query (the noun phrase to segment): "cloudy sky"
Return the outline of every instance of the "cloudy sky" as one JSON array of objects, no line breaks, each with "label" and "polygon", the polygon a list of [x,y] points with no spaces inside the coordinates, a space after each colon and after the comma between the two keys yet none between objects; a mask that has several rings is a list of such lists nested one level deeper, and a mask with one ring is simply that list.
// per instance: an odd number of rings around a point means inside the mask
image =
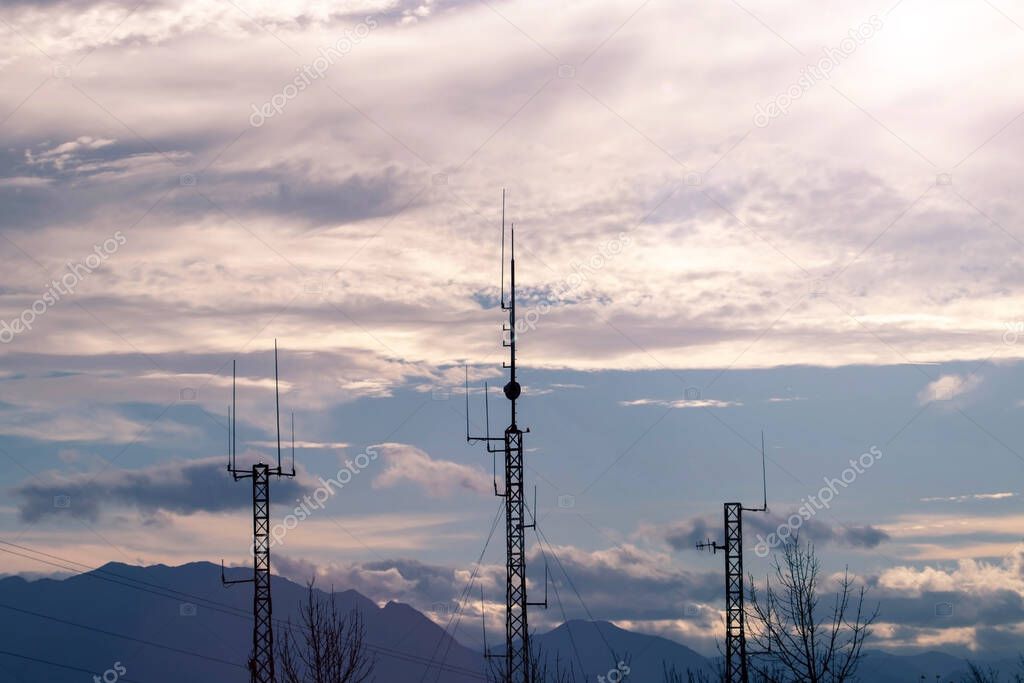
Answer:
[{"label": "cloudy sky", "polygon": [[[537,487],[538,535],[530,541],[535,591],[547,562],[562,604],[532,618],[543,629],[571,616],[605,619],[711,651],[721,627],[721,558],[694,552],[695,540],[719,536],[722,502],[760,502],[760,431],[765,433],[770,514],[747,516],[749,567],[757,575],[769,568],[752,548],[833,481],[828,506],[801,525],[832,573],[849,564],[882,605],[875,646],[1008,653],[1024,632],[1020,433],[1024,345],[1020,160],[1024,129],[1024,7],[1008,0],[889,0],[877,2],[637,2],[221,0],[16,0],[0,8],[0,382],[1,572],[34,574],[54,569],[8,543],[84,564],[247,560],[248,492],[223,472],[232,359],[238,360],[240,458],[268,458],[273,444],[273,343],[280,340],[284,418],[294,410],[300,477],[274,486],[278,521],[360,453],[366,466],[283,536],[274,549],[276,571],[300,580],[314,572],[379,601],[403,599],[448,624],[450,609],[465,608],[456,637],[476,645],[480,586],[495,628],[500,618],[503,551],[488,454],[464,443],[463,363],[469,363],[473,428],[483,429],[482,384],[501,383],[500,240],[501,189],[516,230],[521,309],[529,324],[520,337],[529,478]],[[494,394],[492,426],[503,428],[506,405]]]}]

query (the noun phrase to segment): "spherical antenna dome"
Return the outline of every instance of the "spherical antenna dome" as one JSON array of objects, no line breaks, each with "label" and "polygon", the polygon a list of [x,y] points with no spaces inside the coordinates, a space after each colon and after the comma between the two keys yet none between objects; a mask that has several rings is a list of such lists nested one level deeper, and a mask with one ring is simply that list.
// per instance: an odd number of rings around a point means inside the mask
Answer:
[{"label": "spherical antenna dome", "polygon": [[516,400],[521,394],[521,387],[519,383],[515,381],[510,381],[505,385],[503,390],[506,397],[511,401]]}]

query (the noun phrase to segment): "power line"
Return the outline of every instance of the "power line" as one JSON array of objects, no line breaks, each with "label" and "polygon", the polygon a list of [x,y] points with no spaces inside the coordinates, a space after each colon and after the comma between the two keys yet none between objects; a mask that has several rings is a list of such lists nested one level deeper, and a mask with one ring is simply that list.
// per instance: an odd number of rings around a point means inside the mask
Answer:
[{"label": "power line", "polygon": [[[492,523],[489,534],[479,555],[473,571],[459,599],[459,606],[454,615],[450,618],[445,630],[446,635],[454,620],[455,624],[449,637],[449,642],[439,663],[443,664],[446,660],[454,640],[454,635],[461,621],[463,610],[473,583],[478,575],[484,556],[496,530],[503,506],[499,505]],[[428,666],[421,678],[421,683],[425,681],[432,667]],[[433,662],[441,643],[440,639],[431,658],[431,662]],[[442,672],[439,667],[434,683],[438,683]]]},{"label": "power line", "polygon": [[599,627],[594,617],[587,606],[580,593],[552,546],[546,535],[541,529],[537,528],[536,531],[539,536],[548,547],[548,551],[555,560],[588,617],[594,625],[599,636],[608,649],[613,661],[613,666],[618,663],[616,654],[613,648]]},{"label": "power line", "polygon": [[[80,667],[64,664],[41,658],[33,657],[4,650],[0,650],[0,655],[11,657],[73,671],[84,673],[95,676],[98,672]],[[122,676],[118,680],[127,683],[144,683],[137,679],[133,679]]]},{"label": "power line", "polygon": [[52,621],[105,635],[130,641],[157,648],[202,659],[213,662],[245,669],[244,665],[195,652],[142,639],[82,624],[40,613],[0,603],[0,608]]},{"label": "power line", "polygon": [[[571,629],[568,625],[568,620],[566,611],[557,586],[557,581],[553,581],[551,584],[562,615],[563,619],[573,652],[580,667],[580,676],[585,675],[585,671],[574,636]],[[543,544],[540,537],[539,531],[536,527],[534,530],[536,535],[542,556],[547,564],[547,555],[544,550]],[[534,510],[534,515],[536,514],[536,510]]]},{"label": "power line", "polygon": [[224,587],[245,583],[253,583],[253,626],[252,649],[249,661],[251,683],[274,683],[275,679],[270,552],[270,482],[272,477],[296,477],[295,458],[294,413],[292,417],[292,460],[290,472],[282,469],[281,446],[278,359],[278,347],[275,339],[274,348],[275,396],[275,417],[277,441],[277,464],[274,468],[260,460],[247,469],[237,467],[236,430],[237,416],[235,366],[233,362],[232,401],[229,411],[229,441],[227,470],[236,482],[245,479],[251,479],[252,485],[253,544],[253,578],[228,580],[224,577],[224,567],[222,562],[221,580]]},{"label": "power line", "polygon": [[696,544],[697,548],[713,552],[724,551],[725,566],[726,629],[725,680],[729,683],[748,683],[749,677],[745,630],[745,594],[743,560],[743,537],[742,522],[743,512],[768,512],[765,460],[764,434],[762,430],[761,440],[763,505],[756,508],[745,507],[739,502],[727,502],[723,504],[724,543],[718,543],[710,539]]},{"label": "power line", "polygon": [[[252,615],[235,607],[196,595],[128,577],[101,569],[93,568],[86,564],[6,541],[0,540],[0,543],[58,560],[54,562],[0,547],[0,552],[4,552],[75,573],[79,576],[92,578],[175,601],[187,598],[213,611],[237,618],[249,620]],[[366,644],[367,649],[383,656],[415,664],[439,666],[447,671],[482,680],[487,680],[479,672],[462,667],[451,665],[439,665],[425,657],[379,645]],[[280,626],[289,626],[287,621],[275,618],[274,621]],[[77,565],[88,568],[83,571],[67,565]],[[134,585],[124,581],[132,581],[143,585]]]},{"label": "power line", "polygon": [[522,430],[517,423],[517,402],[523,391],[517,379],[517,335],[514,236],[514,222],[510,229],[509,296],[507,305],[505,299],[504,254],[506,238],[505,231],[505,193],[503,189],[502,196],[502,254],[501,309],[508,312],[508,323],[501,328],[508,336],[502,340],[503,346],[509,349],[509,361],[502,366],[509,371],[509,378],[502,391],[510,404],[510,421],[502,436],[492,437],[489,431],[489,410],[487,401],[489,393],[485,384],[485,405],[488,415],[485,436],[471,436],[469,430],[468,395],[468,367],[466,373],[466,436],[467,442],[483,442],[490,454],[502,453],[504,457],[504,490],[499,494],[496,479],[494,483],[495,495],[504,498],[506,517],[506,581],[504,677],[506,683],[531,683],[532,665],[528,619],[528,607],[533,605],[547,607],[547,603],[529,602],[527,595],[526,530],[535,526],[535,521],[527,524],[524,490],[524,454],[523,437],[530,429]]}]

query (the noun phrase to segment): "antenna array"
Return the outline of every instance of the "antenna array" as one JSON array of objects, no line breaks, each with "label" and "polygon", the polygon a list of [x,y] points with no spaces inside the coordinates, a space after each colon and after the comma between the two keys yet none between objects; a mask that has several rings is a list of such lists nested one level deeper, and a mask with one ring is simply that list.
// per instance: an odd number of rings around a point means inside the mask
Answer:
[{"label": "antenna array", "polygon": [[743,511],[756,512],[768,512],[767,497],[764,439],[762,431],[761,447],[762,463],[763,505],[757,508],[748,508],[737,502],[728,502],[723,504],[724,532],[725,544],[720,544],[709,539],[696,545],[698,549],[713,552],[724,551],[725,561],[726,631],[725,683],[748,683],[749,678],[745,637],[745,623],[742,516]]},{"label": "antenna array", "polygon": [[517,379],[516,356],[517,348],[514,236],[514,223],[510,229],[509,296],[507,303],[505,297],[504,254],[506,238],[505,233],[505,193],[503,189],[502,196],[502,256],[501,309],[508,313],[508,323],[503,326],[503,332],[507,334],[502,343],[509,351],[509,361],[503,364],[503,369],[509,370],[509,378],[502,391],[510,403],[510,423],[501,437],[491,437],[489,421],[489,389],[485,383],[485,407],[486,431],[484,436],[471,436],[469,426],[469,402],[468,365],[466,369],[466,442],[484,442],[492,457],[496,471],[496,454],[503,453],[505,470],[504,490],[499,493],[496,472],[494,479],[495,495],[505,498],[506,526],[506,637],[505,647],[503,676],[506,683],[532,683],[530,638],[527,615],[529,606],[547,607],[547,601],[529,603],[527,596],[525,530],[536,527],[536,519],[527,525],[525,516],[524,483],[523,435],[529,431],[520,429],[517,423],[517,402],[523,390]]},{"label": "antenna array", "polygon": [[292,459],[290,472],[282,469],[281,446],[278,359],[277,343],[275,339],[274,354],[275,388],[275,407],[277,442],[276,467],[259,460],[248,470],[237,466],[236,429],[237,408],[236,403],[236,364],[233,360],[232,393],[232,402],[228,410],[229,429],[227,470],[235,480],[252,479],[253,521],[253,578],[230,580],[226,579],[222,560],[222,583],[227,586],[243,583],[254,584],[253,603],[253,643],[249,663],[251,683],[275,683],[270,572],[270,477],[292,477],[296,475],[295,462],[294,413],[291,420],[292,434]]}]

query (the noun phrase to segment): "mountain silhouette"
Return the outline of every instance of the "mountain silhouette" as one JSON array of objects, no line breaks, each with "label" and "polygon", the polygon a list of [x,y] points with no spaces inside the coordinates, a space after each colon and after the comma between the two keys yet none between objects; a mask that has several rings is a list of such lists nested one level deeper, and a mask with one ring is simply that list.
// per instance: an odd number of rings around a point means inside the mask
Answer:
[{"label": "mountain silhouette", "polygon": [[[22,683],[79,683],[94,676],[121,683],[246,683],[250,678],[245,666],[251,647],[252,589],[244,585],[226,589],[221,586],[220,566],[198,561],[175,567],[160,565],[143,567],[114,563],[66,579],[8,577],[0,581],[0,680]],[[358,609],[364,617],[367,645],[376,658],[375,680],[381,683],[484,683],[485,662],[482,654],[464,646],[410,605],[390,601],[382,607],[354,590],[334,591],[340,610]],[[631,673],[624,680],[640,683],[661,683],[663,666],[714,672],[714,662],[684,645],[665,638],[632,632],[603,621],[570,620],[553,630],[533,636],[534,651],[552,663],[573,664],[578,681],[595,681],[625,663]],[[938,651],[906,656],[869,651],[859,671],[860,680],[876,683],[895,683],[940,675],[942,681],[958,680],[967,667],[964,660]],[[272,579],[275,620],[296,622],[298,607],[307,595],[307,587],[275,575]],[[231,568],[228,578],[245,578],[251,571]],[[999,668],[1010,671],[1012,663],[1004,662]]]}]

